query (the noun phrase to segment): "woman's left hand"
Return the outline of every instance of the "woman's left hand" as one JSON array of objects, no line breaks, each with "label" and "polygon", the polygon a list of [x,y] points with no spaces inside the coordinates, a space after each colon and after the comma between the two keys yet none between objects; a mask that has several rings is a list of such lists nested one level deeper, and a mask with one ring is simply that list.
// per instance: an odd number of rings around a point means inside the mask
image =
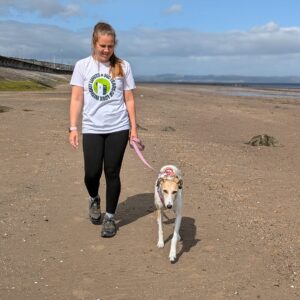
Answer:
[{"label": "woman's left hand", "polygon": [[138,136],[136,128],[132,128],[130,131],[130,134],[129,139],[132,140],[134,138],[138,138]]}]

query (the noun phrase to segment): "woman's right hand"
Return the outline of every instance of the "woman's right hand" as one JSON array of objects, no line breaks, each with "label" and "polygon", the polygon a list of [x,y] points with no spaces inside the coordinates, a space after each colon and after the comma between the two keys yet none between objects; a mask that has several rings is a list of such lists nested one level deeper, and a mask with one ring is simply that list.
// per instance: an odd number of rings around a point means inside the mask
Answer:
[{"label": "woman's right hand", "polygon": [[76,129],[75,131],[71,131],[69,135],[69,141],[71,145],[74,148],[72,149],[77,149],[79,144],[78,133],[78,132]]}]

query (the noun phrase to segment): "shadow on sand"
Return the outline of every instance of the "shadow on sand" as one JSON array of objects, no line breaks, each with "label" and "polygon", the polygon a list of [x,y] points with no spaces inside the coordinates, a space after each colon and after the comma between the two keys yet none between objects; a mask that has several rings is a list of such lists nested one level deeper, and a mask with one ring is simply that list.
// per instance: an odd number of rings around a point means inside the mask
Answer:
[{"label": "shadow on sand", "polygon": [[[154,200],[154,193],[145,193],[143,194],[139,194],[129,197],[123,202],[119,204],[118,208],[118,212],[116,218],[118,222],[118,227],[121,227],[136,221],[140,218],[145,216],[155,211]],[[201,239],[196,239],[196,235],[197,227],[196,229],[195,219],[188,217],[183,216],[180,229],[180,234],[182,238],[182,241],[178,243],[178,246],[182,245],[181,249],[177,254],[176,263],[183,254],[189,252],[191,248],[195,246]],[[164,224],[174,224],[176,218],[168,219],[164,221]],[[165,240],[165,244],[172,239],[173,233]],[[167,217],[165,214],[165,218]]]},{"label": "shadow on sand", "polygon": [[138,219],[147,215],[151,213],[155,210],[154,203],[154,194],[152,193],[146,193],[142,194],[139,194],[129,197],[123,202],[118,205],[118,212],[116,218],[118,222],[118,227],[121,227],[136,221]]}]

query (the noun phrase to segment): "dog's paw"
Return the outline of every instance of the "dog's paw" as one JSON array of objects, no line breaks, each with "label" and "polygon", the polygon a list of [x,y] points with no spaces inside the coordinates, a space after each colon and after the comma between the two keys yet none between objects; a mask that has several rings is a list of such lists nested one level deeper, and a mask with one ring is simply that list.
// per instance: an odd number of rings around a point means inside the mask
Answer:
[{"label": "dog's paw", "polygon": [[170,253],[169,258],[170,262],[175,262],[176,258],[176,253],[175,255],[171,255]]},{"label": "dog's paw", "polygon": [[159,248],[163,248],[164,246],[164,241],[158,241],[157,246]]},{"label": "dog's paw", "polygon": [[169,258],[171,262],[174,262],[176,259],[176,250],[172,249],[171,249],[169,254]]}]

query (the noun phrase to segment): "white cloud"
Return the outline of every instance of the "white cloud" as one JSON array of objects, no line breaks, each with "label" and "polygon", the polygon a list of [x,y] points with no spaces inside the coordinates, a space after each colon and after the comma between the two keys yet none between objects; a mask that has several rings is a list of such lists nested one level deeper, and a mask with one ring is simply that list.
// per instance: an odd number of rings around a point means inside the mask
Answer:
[{"label": "white cloud", "polygon": [[283,28],[273,22],[262,26],[258,26],[248,31],[237,31],[218,33],[208,33],[190,30],[164,30],[164,31],[141,29],[134,32],[124,32],[120,41],[119,46],[121,54],[134,62],[135,71],[139,74],[177,73],[192,74],[229,74],[252,75],[272,75],[276,76],[285,75],[300,75],[300,27],[289,27]]},{"label": "white cloud", "polygon": [[57,0],[46,1],[34,0],[1,0],[0,5],[0,15],[8,15],[14,12],[22,14],[27,13],[36,13],[42,17],[48,18],[55,16],[68,17],[78,15],[80,14],[80,9],[79,5],[75,4],[67,4],[63,5]]},{"label": "white cloud", "polygon": [[89,33],[79,32],[76,33],[71,31],[54,26],[35,24],[26,24],[13,21],[9,21],[5,22],[0,22],[0,32],[3,32],[0,36],[0,54],[7,56],[39,59],[52,61],[55,57],[59,62],[72,63],[79,58],[90,53],[90,40]]},{"label": "white cloud", "polygon": [[258,29],[247,31],[238,31],[219,33],[207,33],[190,30],[154,30],[142,29],[132,32],[124,32],[124,42],[120,41],[120,45],[124,50],[127,55],[142,56],[169,56],[171,55],[179,57],[196,56],[209,56],[213,57],[218,56],[253,55],[274,55],[300,53],[300,27],[284,28],[276,27],[274,22],[273,26],[263,26]]},{"label": "white cloud", "polygon": [[[269,23],[265,25],[254,27],[248,31],[235,31],[220,33],[208,33],[190,30],[162,30],[136,29],[132,31],[118,31],[118,38],[119,42],[116,51],[117,55],[128,60],[133,64],[135,73],[140,74],[174,73],[181,72],[185,74],[227,74],[258,75],[300,75],[300,27],[281,27],[275,23]],[[8,21],[1,21],[0,26],[0,55],[51,60],[55,57],[58,62],[71,63],[90,54],[91,27],[81,32],[76,32],[49,25],[31,24]]]},{"label": "white cloud", "polygon": [[260,26],[253,27],[251,30],[251,32],[275,32],[280,30],[280,29],[279,25],[272,21],[273,22],[270,22],[264,25]]},{"label": "white cloud", "polygon": [[169,14],[167,15],[174,14],[178,13],[182,11],[182,6],[179,4],[174,4],[170,6],[170,7],[163,11],[164,14]]}]

